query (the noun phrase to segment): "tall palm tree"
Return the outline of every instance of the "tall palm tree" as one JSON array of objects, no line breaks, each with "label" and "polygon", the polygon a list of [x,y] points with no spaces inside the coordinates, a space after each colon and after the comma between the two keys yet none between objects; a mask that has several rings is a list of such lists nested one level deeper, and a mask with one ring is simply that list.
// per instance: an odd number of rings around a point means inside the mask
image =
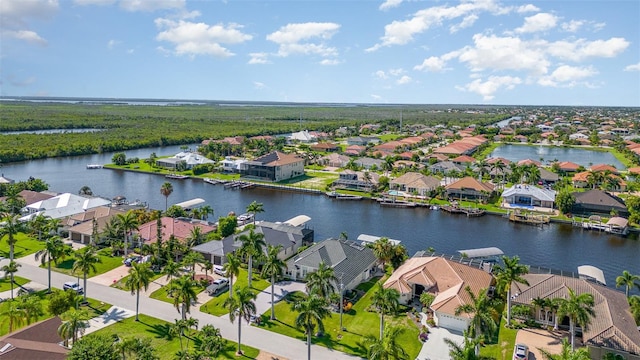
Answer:
[{"label": "tall palm tree", "polygon": [[25,311],[21,306],[17,300],[10,300],[6,306],[5,305],[4,311],[0,312],[0,317],[1,317],[9,322],[9,333],[13,332],[14,326],[20,326],[24,324],[27,319],[27,315]]},{"label": "tall palm tree", "polygon": [[201,227],[197,226],[194,226],[191,230],[188,238],[187,239],[186,238],[188,247],[191,248],[202,243],[204,239],[204,235],[203,235]]},{"label": "tall palm tree", "polygon": [[626,288],[626,296],[629,297],[629,292],[630,288],[636,286],[640,290],[640,275],[634,275],[625,269],[622,274],[616,278],[616,287],[625,286]]},{"label": "tall palm tree", "polygon": [[14,275],[22,265],[12,260],[7,264],[5,265],[0,269],[5,273],[4,277],[6,280],[7,276],[10,280],[11,294],[11,298],[13,301],[14,297]]},{"label": "tall palm tree", "polygon": [[511,324],[511,287],[514,282],[526,285],[529,285],[528,281],[522,276],[529,272],[529,268],[526,266],[519,263],[519,257],[515,256],[511,258],[507,256],[502,256],[503,265],[496,265],[494,268],[494,273],[496,277],[498,290],[501,293],[506,294],[507,312],[507,324]]},{"label": "tall palm tree", "polygon": [[590,360],[591,358],[588,348],[583,348],[576,350],[572,349],[569,343],[566,338],[562,338],[562,349],[560,353],[556,354],[552,354],[546,350],[538,348],[543,358],[547,360]]},{"label": "tall palm tree", "polygon": [[137,230],[140,224],[138,218],[133,211],[130,210],[123,214],[117,214],[116,217],[118,225],[124,234],[124,256],[127,257],[128,251],[129,246],[128,241],[132,231]]},{"label": "tall palm tree", "polygon": [[262,269],[262,277],[270,277],[271,281],[271,320],[275,320],[275,314],[274,307],[275,303],[274,298],[274,288],[276,279],[283,275],[286,266],[285,262],[278,257],[278,256],[282,248],[281,244],[277,246],[269,245],[267,247],[267,252],[264,263]]},{"label": "tall palm tree", "polygon": [[229,310],[229,317],[232,324],[238,317],[238,339],[237,354],[242,355],[241,346],[241,324],[243,319],[248,322],[250,321],[251,317],[256,314],[256,306],[254,301],[257,295],[253,293],[249,287],[243,287],[241,288],[237,288],[224,302],[223,306]]},{"label": "tall palm tree", "polygon": [[234,291],[233,290],[233,282],[235,277],[239,276],[241,265],[241,261],[239,257],[234,253],[228,253],[226,256],[226,261],[223,267],[224,275],[229,278],[230,284],[230,292]]},{"label": "tall palm tree", "polygon": [[372,335],[366,336],[364,342],[367,352],[367,360],[406,360],[410,358],[400,343],[397,342],[398,338],[404,331],[404,329],[398,326],[392,326],[385,329],[383,338],[379,339]]},{"label": "tall palm tree", "polygon": [[88,322],[89,316],[86,310],[80,310],[72,309],[61,315],[66,319],[58,328],[58,333],[60,337],[64,339],[65,346],[69,345],[68,344],[68,340],[71,338],[74,344],[78,340],[78,335],[84,333],[84,330],[90,326]]},{"label": "tall palm tree", "polygon": [[41,213],[39,214],[38,214],[30,220],[29,225],[32,235],[37,235],[38,240],[42,240],[42,234],[45,230],[48,221],[48,217]]},{"label": "tall palm tree", "polygon": [[171,260],[169,260],[163,269],[163,275],[164,273],[167,277],[167,282],[171,282],[171,280],[175,278],[179,278],[181,275],[180,264],[175,262]]},{"label": "tall palm tree", "polygon": [[197,300],[197,294],[195,288],[197,283],[189,277],[185,275],[177,279],[172,280],[169,286],[169,293],[174,301],[174,307],[182,314],[182,320],[186,320],[186,314],[190,311],[190,307],[193,301]]},{"label": "tall palm tree", "polygon": [[330,295],[336,292],[335,284],[338,284],[338,279],[335,275],[334,269],[328,266],[322,261],[319,265],[316,271],[311,272],[306,274],[306,286],[308,294],[314,293],[324,298],[329,298]]},{"label": "tall palm tree", "polygon": [[199,252],[193,251],[188,251],[183,257],[182,262],[183,266],[187,266],[192,269],[191,270],[191,276],[195,281],[195,271],[196,265],[201,263],[205,260],[203,255]]},{"label": "tall palm tree", "polygon": [[261,213],[264,212],[264,208],[262,203],[259,203],[255,201],[254,201],[248,205],[246,209],[246,211],[253,214],[253,222],[254,226],[256,222],[256,217],[257,213]]},{"label": "tall palm tree", "polygon": [[20,215],[7,215],[2,218],[3,225],[0,228],[0,239],[6,237],[7,244],[9,245],[10,249],[9,257],[12,262],[14,259],[14,248],[17,241],[17,234],[25,230],[24,222],[23,224],[20,220]]},{"label": "tall palm tree", "polygon": [[590,323],[593,316],[595,316],[594,305],[594,298],[592,294],[588,293],[576,294],[576,292],[570,288],[567,288],[568,292],[568,298],[559,298],[558,316],[562,317],[566,316],[569,317],[571,341],[571,347],[573,351],[575,348],[575,326],[580,325],[584,332]]},{"label": "tall palm tree", "polygon": [[[458,306],[455,310],[455,315],[457,316],[463,313],[466,314],[473,314],[473,317],[470,322],[471,334],[475,340],[479,340],[484,335],[490,335],[497,331],[498,325],[496,320],[499,316],[496,310],[496,301],[487,295],[487,289],[483,289],[479,291],[478,295],[474,294],[468,285],[465,289],[471,301],[466,304]],[[479,341],[475,343],[475,355],[479,356]]]},{"label": "tall palm tree", "polygon": [[63,260],[67,256],[71,254],[72,248],[68,245],[64,243],[62,239],[58,236],[54,236],[48,238],[45,242],[45,247],[41,250],[35,253],[35,259],[36,261],[40,260],[42,265],[47,264],[48,272],[48,292],[51,292],[51,265],[52,261],[57,267],[59,260]]},{"label": "tall palm tree", "polygon": [[638,295],[633,295],[628,298],[630,309],[630,310],[633,316],[636,323],[636,324],[640,326],[640,296]]},{"label": "tall palm tree", "polygon": [[372,250],[377,259],[381,262],[383,271],[384,273],[386,270],[386,264],[390,261],[393,256],[393,243],[391,243],[387,237],[382,237],[374,242],[372,245]]},{"label": "tall palm tree", "polygon": [[328,300],[315,294],[311,294],[304,299],[294,303],[291,308],[294,311],[299,312],[295,320],[295,327],[302,328],[307,336],[307,356],[308,360],[311,360],[311,340],[314,329],[317,325],[319,334],[324,332],[324,325],[323,321],[325,317],[330,317],[331,311],[328,304]]},{"label": "tall palm tree", "polygon": [[450,339],[444,339],[444,342],[448,345],[449,349],[449,353],[450,359],[455,360],[489,360],[494,358],[488,357],[481,356],[476,354],[475,349],[476,345],[478,345],[481,339],[470,339],[465,332],[464,341],[462,345],[460,345]]},{"label": "tall palm tree", "polygon": [[252,285],[252,272],[253,258],[258,257],[263,255],[263,249],[266,245],[264,238],[264,234],[260,233],[257,233],[251,228],[248,234],[243,234],[237,238],[243,243],[240,249],[241,254],[248,256],[248,286],[251,287]]},{"label": "tall palm tree", "polygon": [[129,275],[126,280],[125,283],[126,288],[131,291],[131,295],[136,294],[136,317],[135,321],[139,321],[139,297],[141,289],[147,290],[154,274],[150,269],[149,263],[139,263],[133,262],[131,267],[129,271]]},{"label": "tall palm tree", "polygon": [[73,264],[72,271],[73,273],[80,272],[83,274],[83,285],[84,289],[83,296],[84,296],[83,301],[86,302],[87,300],[87,276],[90,271],[97,272],[96,264],[102,263],[102,259],[98,256],[96,248],[92,246],[88,246],[83,249],[75,253],[75,261]]},{"label": "tall palm tree", "polygon": [[380,314],[380,333],[379,337],[382,341],[384,334],[384,315],[387,313],[394,313],[398,310],[400,293],[395,289],[391,288],[385,289],[380,281],[375,284],[376,289],[371,298],[372,305],[377,308]]},{"label": "tall palm tree", "polygon": [[214,215],[214,211],[212,207],[209,205],[205,205],[200,208],[200,213],[202,221],[203,220],[208,220],[209,216],[213,216]]},{"label": "tall palm tree", "polygon": [[27,324],[28,325],[36,321],[45,314],[43,306],[42,301],[38,295],[34,294],[27,294],[29,295],[19,297],[20,301],[20,308],[25,311],[25,316]]},{"label": "tall palm tree", "polygon": [[164,182],[161,187],[160,192],[165,198],[165,211],[167,211],[168,207],[168,198],[171,194],[173,191],[173,187],[171,183],[169,182]]}]

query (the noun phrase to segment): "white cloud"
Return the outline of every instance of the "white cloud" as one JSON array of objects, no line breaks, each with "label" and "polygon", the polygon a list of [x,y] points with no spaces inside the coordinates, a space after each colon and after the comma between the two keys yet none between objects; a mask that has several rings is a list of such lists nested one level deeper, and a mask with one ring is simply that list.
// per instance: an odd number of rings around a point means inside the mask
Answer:
[{"label": "white cloud", "polygon": [[254,88],[254,89],[261,90],[266,88],[266,85],[264,83],[256,81],[253,82]]},{"label": "white cloud", "polygon": [[339,60],[333,59],[324,59],[319,63],[322,65],[328,66],[337,65],[341,63]]},{"label": "white cloud", "polygon": [[338,52],[336,48],[327,46],[324,42],[330,39],[339,29],[341,25],[334,23],[322,23],[311,22],[305,23],[288,24],[280,28],[279,30],[267,35],[266,39],[279,45],[278,54],[276,55],[284,57],[296,54],[301,54],[305,55],[314,54],[326,57],[337,56]]},{"label": "white cloud", "polygon": [[44,20],[52,18],[58,10],[59,7],[58,0],[2,0],[0,3],[0,36],[20,40],[39,45],[46,45],[47,41],[36,32],[30,29],[29,20]]},{"label": "white cloud", "polygon": [[452,25],[450,28],[450,33],[454,33],[462,29],[467,28],[473,25],[479,18],[477,15],[473,14],[470,15],[465,17],[461,23],[460,24]]},{"label": "white cloud", "polygon": [[477,79],[461,87],[460,86],[456,87],[458,90],[472,92],[476,93],[482,96],[484,101],[491,101],[495,96],[494,94],[499,90],[503,88],[509,90],[513,89],[517,85],[522,83],[521,79],[517,77],[507,76],[490,76],[486,81],[482,82],[482,79]]},{"label": "white cloud", "polygon": [[551,75],[541,77],[538,81],[538,85],[556,87],[560,86],[567,87],[572,87],[576,85],[578,81],[596,75],[598,72],[592,67],[577,67],[566,65],[561,65],[550,74]]},{"label": "white cloud", "polygon": [[251,58],[248,62],[248,64],[266,64],[270,63],[268,59],[268,54],[263,52],[259,52],[261,53],[251,53],[249,54]]},{"label": "white cloud", "polygon": [[584,25],[585,25],[585,21],[583,20],[572,20],[570,21],[562,24],[561,26],[564,31],[575,33],[576,32]]},{"label": "white cloud", "polygon": [[531,4],[528,4],[520,6],[516,9],[516,12],[520,13],[535,12],[539,11],[541,10],[537,7]]},{"label": "white cloud", "polygon": [[129,49],[125,52],[128,54],[133,54],[135,51],[135,49]]},{"label": "white cloud", "polygon": [[396,68],[398,69],[391,69],[388,71],[390,75],[395,76],[399,76],[405,73],[404,69],[400,68]]},{"label": "white cloud", "polygon": [[19,30],[15,31],[11,30],[3,31],[0,33],[4,37],[13,38],[19,40],[25,41],[30,43],[43,46],[47,46],[47,41],[38,35],[36,32],[28,30]]},{"label": "white cloud", "polygon": [[640,71],[640,62],[638,62],[638,63],[626,66],[624,69],[624,71]]},{"label": "white cloud", "polygon": [[235,54],[220,44],[238,44],[252,39],[252,36],[241,32],[242,26],[235,23],[210,25],[201,22],[197,23],[183,20],[178,21],[162,18],[155,19],[156,26],[162,30],[155,38],[159,41],[166,41],[172,44],[176,55],[186,55],[190,56],[203,55],[209,55],[217,57],[229,57]]},{"label": "white cloud", "polygon": [[379,70],[374,73],[374,74],[377,78],[382,79],[387,79],[388,77],[384,71],[383,70]]},{"label": "white cloud", "polygon": [[120,0],[120,7],[125,10],[131,12],[135,12],[139,11],[146,12],[151,12],[156,10],[167,9],[181,9],[185,7],[186,0]]},{"label": "white cloud", "polygon": [[402,75],[396,82],[397,84],[402,85],[410,83],[412,80],[412,78],[406,75]]},{"label": "white cloud", "polygon": [[611,38],[607,40],[598,40],[590,41],[583,39],[576,39],[572,41],[563,40],[550,43],[547,46],[547,52],[553,56],[565,60],[569,60],[579,62],[591,57],[598,57],[611,58],[616,56],[626,49],[631,44],[623,38]]},{"label": "white cloud", "polygon": [[398,6],[404,1],[402,0],[387,0],[379,6],[379,10],[383,10],[384,11]]},{"label": "white cloud", "polygon": [[116,0],[73,0],[74,4],[82,6],[95,5],[101,6],[106,5],[110,5],[116,2]]},{"label": "white cloud", "polygon": [[558,17],[552,14],[548,13],[538,13],[538,14],[525,18],[525,21],[522,27],[515,29],[516,32],[521,33],[529,33],[545,31],[553,28],[556,26],[559,19]]},{"label": "white cloud", "polygon": [[414,67],[414,70],[422,71],[437,72],[441,72],[446,70],[446,61],[439,57],[431,56],[423,61],[423,63]]},{"label": "white cloud", "polygon": [[117,40],[112,39],[108,41],[107,46],[108,49],[112,49],[116,46],[122,42]]},{"label": "white cloud", "polygon": [[383,98],[380,95],[374,94],[369,95],[371,96],[371,98],[377,101],[381,100]]}]

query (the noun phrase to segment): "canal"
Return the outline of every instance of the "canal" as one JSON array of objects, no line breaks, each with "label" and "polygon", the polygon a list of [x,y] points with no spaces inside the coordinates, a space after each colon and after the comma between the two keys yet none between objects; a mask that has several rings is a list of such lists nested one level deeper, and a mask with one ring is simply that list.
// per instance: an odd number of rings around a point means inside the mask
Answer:
[{"label": "canal", "polygon": [[[197,197],[203,198],[215,211],[214,217],[225,216],[231,211],[243,214],[247,205],[255,200],[264,204],[265,213],[258,214],[258,220],[283,221],[300,214],[306,214],[312,218],[308,225],[314,229],[317,242],[329,237],[336,237],[345,232],[353,239],[362,233],[400,239],[411,254],[432,247],[439,253],[454,254],[457,250],[491,246],[499,246],[508,256],[519,255],[523,263],[567,271],[576,271],[578,266],[587,264],[599,267],[604,271],[609,286],[615,286],[615,277],[627,270],[634,274],[640,274],[640,243],[635,236],[624,238],[572,228],[571,225],[554,224],[541,228],[511,223],[498,216],[486,216],[479,218],[470,218],[422,208],[383,208],[370,201],[340,201],[321,196],[259,189],[237,190],[225,190],[223,186],[207,184],[199,180],[167,180],[164,176],[103,169],[88,170],[85,165],[110,163],[114,153],[40,160],[21,163],[5,164],[0,170],[6,177],[19,181],[31,176],[45,180],[52,191],[77,193],[82,186],[89,186],[95,194],[109,198],[122,195],[131,200],[146,201],[152,208],[163,209],[165,198],[159,193],[162,182],[171,181],[174,191],[169,198],[170,205]],[[127,157],[147,158],[153,152],[160,156],[173,154],[180,151],[179,146],[127,151]]]}]

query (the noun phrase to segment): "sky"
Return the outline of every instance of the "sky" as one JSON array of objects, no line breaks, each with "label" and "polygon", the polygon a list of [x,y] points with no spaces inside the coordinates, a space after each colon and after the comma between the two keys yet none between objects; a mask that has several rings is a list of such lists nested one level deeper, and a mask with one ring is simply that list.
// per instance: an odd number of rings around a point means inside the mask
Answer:
[{"label": "sky", "polygon": [[503,1],[499,0],[435,1],[397,0],[333,0],[327,1],[293,0],[238,1],[188,0],[1,0],[0,5],[0,96],[86,97],[340,103],[640,106],[640,0]]}]

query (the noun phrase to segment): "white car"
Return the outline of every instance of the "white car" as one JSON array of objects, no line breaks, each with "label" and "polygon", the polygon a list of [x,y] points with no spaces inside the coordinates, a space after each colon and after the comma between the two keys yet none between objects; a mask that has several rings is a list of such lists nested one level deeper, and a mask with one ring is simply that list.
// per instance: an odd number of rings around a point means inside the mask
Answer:
[{"label": "white car", "polygon": [[72,282],[67,282],[63,284],[63,290],[72,290],[79,294],[81,294],[83,293],[83,289],[78,283]]},{"label": "white car", "polygon": [[224,276],[224,269],[222,265],[214,265],[213,268],[214,273],[221,276]]},{"label": "white car", "polygon": [[513,360],[527,360],[529,356],[529,349],[527,345],[521,344],[516,344],[514,350],[513,356]]},{"label": "white car", "polygon": [[229,280],[225,278],[221,278],[213,281],[206,289],[207,293],[212,296],[216,295],[217,294],[228,287],[229,283]]}]

